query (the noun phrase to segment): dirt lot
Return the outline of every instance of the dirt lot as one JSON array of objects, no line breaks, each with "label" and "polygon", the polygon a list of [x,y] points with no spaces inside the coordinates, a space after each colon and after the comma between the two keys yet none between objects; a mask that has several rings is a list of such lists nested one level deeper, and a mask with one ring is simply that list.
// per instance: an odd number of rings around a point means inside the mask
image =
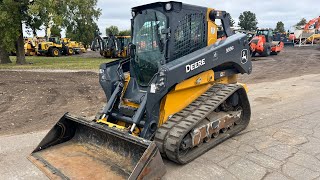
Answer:
[{"label": "dirt lot", "polygon": [[[48,72],[0,71],[0,135],[9,134],[18,134],[47,129],[53,125],[65,112],[69,112],[84,116],[93,116],[103,104],[105,100],[103,91],[102,91],[98,82],[98,75],[93,72]],[[241,81],[250,84],[262,82],[272,81],[310,74],[316,74],[320,73],[320,50],[315,48],[286,48],[282,53],[277,56],[272,56],[267,58],[261,57],[257,57],[253,62],[253,72],[250,76],[246,75],[240,77]]]},{"label": "dirt lot", "polygon": [[4,134],[23,133],[47,129],[55,123],[66,111],[85,116],[91,116],[95,114],[99,107],[103,104],[104,98],[104,94],[99,86],[97,73],[91,72],[25,72],[21,71],[17,72],[11,71],[0,71],[1,80],[0,81],[0,135]]},{"label": "dirt lot", "polygon": [[272,81],[310,74],[316,74],[320,73],[320,47],[299,47],[301,48],[295,47],[296,48],[290,47],[285,47],[285,49],[278,55],[267,57],[253,57],[253,71],[251,75],[245,75],[240,79],[246,83],[255,83]]}]

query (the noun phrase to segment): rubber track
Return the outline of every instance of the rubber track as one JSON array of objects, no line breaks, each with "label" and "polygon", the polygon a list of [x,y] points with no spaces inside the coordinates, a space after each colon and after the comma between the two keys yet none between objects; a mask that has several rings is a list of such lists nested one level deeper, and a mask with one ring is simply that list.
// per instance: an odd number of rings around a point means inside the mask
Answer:
[{"label": "rubber track", "polygon": [[[181,111],[175,114],[160,127],[158,129],[155,136],[154,140],[157,145],[162,156],[166,157],[171,160],[181,164],[187,163],[180,160],[177,154],[180,144],[183,138],[200,122],[205,118],[230,96],[240,88],[243,86],[236,84],[230,84],[226,85],[222,84],[218,84],[211,87],[207,92],[203,94],[199,97],[193,102]],[[190,161],[194,159],[193,157]]]}]

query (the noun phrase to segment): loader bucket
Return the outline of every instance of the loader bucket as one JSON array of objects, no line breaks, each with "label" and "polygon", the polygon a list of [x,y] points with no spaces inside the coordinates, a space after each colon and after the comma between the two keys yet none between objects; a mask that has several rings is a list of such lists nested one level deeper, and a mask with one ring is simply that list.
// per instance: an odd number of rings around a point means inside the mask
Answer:
[{"label": "loader bucket", "polygon": [[75,117],[67,113],[59,121],[49,132],[28,158],[33,163],[51,179],[160,179],[166,172],[161,156],[154,142],[130,135],[99,124]]}]

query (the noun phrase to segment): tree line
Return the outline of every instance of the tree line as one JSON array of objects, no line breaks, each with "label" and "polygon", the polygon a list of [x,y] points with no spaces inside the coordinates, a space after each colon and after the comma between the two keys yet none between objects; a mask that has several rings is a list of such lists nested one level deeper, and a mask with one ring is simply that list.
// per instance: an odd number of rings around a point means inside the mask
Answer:
[{"label": "tree line", "polygon": [[47,0],[43,1],[37,0],[0,0],[0,63],[11,63],[8,52],[15,51],[16,53],[16,64],[26,64],[24,49],[24,38],[25,34],[23,31],[23,26],[25,26],[29,35],[37,36],[37,30],[45,30],[50,27],[53,36],[61,36],[61,30],[64,29],[67,37],[69,37],[74,40],[83,42],[86,45],[90,44],[90,41],[94,38],[94,34],[98,28],[96,22],[101,14],[101,9],[96,7],[97,3],[97,0],[88,0],[84,1],[80,0]]},{"label": "tree line", "polygon": [[[257,28],[258,22],[255,13],[254,13],[250,11],[245,11],[239,15],[239,22],[238,24],[241,29],[249,31],[256,30]],[[287,32],[285,30],[284,24],[282,21],[278,21],[274,29],[275,32],[283,33]],[[298,28],[307,24],[307,20],[304,18],[303,18],[295,25],[297,29]],[[232,27],[235,23],[231,16],[230,17],[230,23]]]},{"label": "tree line", "polygon": [[131,35],[131,31],[130,29],[126,30],[119,31],[119,28],[117,26],[111,25],[113,26],[107,27],[105,32],[107,36],[109,35],[124,36],[129,36]]}]

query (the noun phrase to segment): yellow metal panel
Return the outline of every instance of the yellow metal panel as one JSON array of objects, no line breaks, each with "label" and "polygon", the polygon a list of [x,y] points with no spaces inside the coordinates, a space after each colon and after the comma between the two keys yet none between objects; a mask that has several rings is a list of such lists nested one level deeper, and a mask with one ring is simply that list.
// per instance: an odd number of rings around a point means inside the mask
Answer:
[{"label": "yellow metal panel", "polygon": [[116,124],[109,122],[108,122],[106,118],[102,118],[104,119],[97,120],[97,123],[102,123],[108,125],[110,127],[114,127],[118,129],[126,129],[126,127],[121,125]]},{"label": "yellow metal panel", "polygon": [[[106,118],[102,118],[104,119],[100,119],[95,122],[105,124],[109,127],[112,128],[114,128],[122,130],[129,130],[130,128],[130,126],[127,126],[127,124],[125,122],[119,121],[115,124],[115,123],[108,122]],[[132,132],[133,135],[138,136],[142,129],[140,130],[137,126],[134,130],[133,134]]]},{"label": "yellow metal panel", "polygon": [[114,36],[117,38],[131,38],[131,36]]},{"label": "yellow metal panel", "polygon": [[[161,103],[160,108],[159,126],[166,122],[170,116],[180,111],[186,107],[190,104],[209,89],[212,85],[217,84],[233,84],[237,83],[237,75],[229,76],[214,80],[214,72],[211,70],[209,70],[186,80],[176,85],[176,86],[172,91],[168,93]],[[245,89],[247,92],[247,87],[245,84],[241,84]]]},{"label": "yellow metal panel", "polygon": [[125,93],[128,86],[128,84],[130,80],[130,74],[128,73],[126,73],[124,74],[125,78],[124,87],[123,92],[120,99],[122,100],[122,104],[128,106],[135,108],[138,108],[139,106],[139,104],[136,104],[127,100],[128,99],[123,98],[124,94]]},{"label": "yellow metal panel", "polygon": [[[159,126],[166,122],[170,116],[180,111],[186,107],[190,104],[209,89],[213,85],[218,83],[223,84],[232,84],[237,83],[237,75],[234,75],[214,80],[214,74],[213,69],[205,72],[201,73],[182,82],[176,85],[174,89],[167,94],[163,99],[161,103],[160,108]],[[106,118],[97,121],[97,123],[101,123],[106,124],[110,127],[112,127],[124,130],[125,129],[129,129],[131,125],[121,121],[114,123],[108,122]],[[123,98],[121,98],[123,104],[129,106],[137,108],[140,106],[131,102],[130,102]],[[126,89],[130,80],[130,73],[125,73],[124,93]],[[136,128],[133,134],[137,136],[141,131],[143,129]],[[245,84],[241,84],[247,92],[247,87]]]},{"label": "yellow metal panel", "polygon": [[237,83],[237,74],[234,75],[225,77],[223,77],[221,78],[216,80],[216,83],[225,84],[232,84]]},{"label": "yellow metal panel", "polygon": [[176,91],[186,89],[192,87],[203,85],[203,84],[207,84],[209,82],[213,82],[214,80],[214,72],[211,70],[204,72],[190,78],[176,85],[175,90]]},{"label": "yellow metal panel", "polygon": [[187,106],[204,93],[213,85],[214,81],[214,72],[211,70],[209,70],[186,80],[176,85],[175,89],[174,89],[166,95],[166,96],[162,101],[160,107],[160,111],[159,126],[166,122],[169,117],[170,116],[180,111]]},{"label": "yellow metal panel", "polygon": [[209,15],[210,11],[214,9],[211,8],[208,8],[207,11],[207,22],[208,26],[206,27],[208,27],[207,32],[208,33],[207,46],[209,46],[213,44],[217,41],[217,30],[218,30],[217,26],[214,21],[210,20]]},{"label": "yellow metal panel", "polygon": [[138,108],[139,106],[140,105],[129,101],[128,100],[123,98],[123,99],[122,103],[127,106],[133,107],[134,108]]},{"label": "yellow metal panel", "polygon": [[56,46],[58,48],[62,48],[62,44],[54,44],[54,46]]}]

